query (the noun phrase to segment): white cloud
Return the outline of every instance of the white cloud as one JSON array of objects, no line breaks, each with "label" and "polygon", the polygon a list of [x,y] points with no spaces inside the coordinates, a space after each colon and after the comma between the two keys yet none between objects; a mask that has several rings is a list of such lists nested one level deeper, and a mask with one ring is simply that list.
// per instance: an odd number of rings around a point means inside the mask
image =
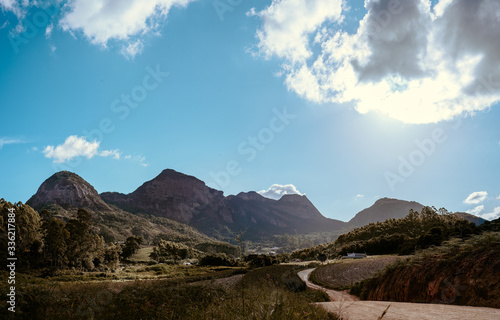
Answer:
[{"label": "white cloud", "polygon": [[[500,2],[488,0],[442,0],[433,9],[429,0],[402,1],[380,0],[365,1],[367,12],[355,34],[346,33],[335,21],[342,20],[342,2],[335,0],[274,0],[269,7],[255,14],[262,19],[262,27],[257,33],[259,51],[267,56],[275,56],[285,59],[282,72],[287,87],[306,99],[318,103],[330,102],[353,105],[359,113],[378,112],[406,123],[432,123],[487,109],[500,99],[500,19],[496,16],[500,9]],[[315,57],[312,53],[314,48],[318,52]]]},{"label": "white cloud", "polygon": [[45,36],[48,40],[51,37],[53,29],[53,25],[52,23],[50,24],[46,27],[45,34]]},{"label": "white cloud", "polygon": [[110,156],[115,159],[120,159],[121,153],[118,149],[114,149],[116,150],[107,150],[101,151],[99,155],[103,157],[107,157]]},{"label": "white cloud", "polygon": [[290,184],[285,185],[273,184],[270,188],[266,190],[263,190],[256,192],[263,196],[272,199],[279,200],[283,195],[290,194],[295,194],[302,195],[294,185]]},{"label": "white cloud", "polygon": [[303,61],[311,56],[312,52],[308,44],[309,40],[308,35],[312,33],[326,21],[335,21],[340,22],[342,19],[342,12],[343,0],[331,0],[327,1],[319,0],[276,0],[267,8],[257,13],[253,9],[246,15],[255,15],[259,17],[263,20],[263,27],[256,33],[259,40],[259,49],[267,56],[275,55],[293,61]]},{"label": "white cloud", "polygon": [[466,213],[472,214],[478,216],[480,216],[480,211],[481,213],[484,209],[484,205],[479,205],[481,206],[477,206],[474,208],[466,211]]},{"label": "white cloud", "polygon": [[495,198],[498,200],[500,200],[500,195]]},{"label": "white cloud", "polygon": [[4,145],[15,144],[26,143],[25,141],[21,139],[15,138],[2,137],[1,139],[0,137],[0,150],[2,149]]},{"label": "white cloud", "polygon": [[83,156],[89,159],[93,158],[98,152],[99,142],[96,141],[92,142],[88,142],[85,137],[79,137],[74,135],[68,137],[63,144],[55,147],[50,145],[45,148],[43,152],[47,158],[53,159],[54,162],[58,163],[62,163],[72,159],[76,157]]},{"label": "white cloud", "polygon": [[65,6],[65,12],[60,21],[62,29],[69,32],[80,31],[94,44],[100,45],[106,47],[110,40],[117,40],[123,43],[122,53],[129,58],[142,51],[142,39],[145,34],[158,32],[162,19],[166,17],[170,9],[175,6],[183,7],[193,0],[152,0],[148,1],[136,0],[123,0],[119,1],[111,0],[70,0]]},{"label": "white cloud", "polygon": [[364,195],[362,194],[358,194],[357,193],[356,198],[361,199],[359,198],[364,198]]},{"label": "white cloud", "polygon": [[140,166],[147,167],[150,165],[147,163],[146,162],[146,158],[143,156],[138,155],[134,156],[133,156],[129,154],[129,155],[124,156],[124,159],[130,160],[134,162],[137,162]]},{"label": "white cloud", "polygon": [[0,8],[4,11],[9,11],[15,14],[18,18],[20,20],[25,16],[26,12],[26,8],[29,4],[29,1],[6,0],[5,0],[0,0]]},{"label": "white cloud", "polygon": [[477,204],[482,202],[487,198],[488,194],[486,191],[480,191],[478,192],[474,192],[469,195],[463,202],[467,204]]},{"label": "white cloud", "polygon": [[80,137],[73,135],[66,138],[65,142],[63,144],[55,146],[50,145],[44,148],[43,152],[46,157],[57,163],[63,163],[71,160],[77,157],[85,157],[89,159],[93,158],[95,156],[106,157],[110,157],[114,159],[119,160],[121,156],[121,152],[117,149],[99,151],[100,143],[96,141],[90,142],[86,140],[86,137]]},{"label": "white cloud", "polygon": [[488,220],[494,220],[500,218],[500,207],[495,207],[492,212],[481,215],[482,218]]},{"label": "white cloud", "polygon": [[146,163],[146,158],[143,156],[138,156],[140,155],[136,156],[131,160],[138,162],[139,164],[140,165],[144,167],[148,167],[149,165],[150,164]]},{"label": "white cloud", "polygon": [[142,53],[144,47],[141,41],[137,40],[138,41],[128,43],[126,46],[124,45],[120,52],[124,56],[129,59],[133,59],[136,55]]}]

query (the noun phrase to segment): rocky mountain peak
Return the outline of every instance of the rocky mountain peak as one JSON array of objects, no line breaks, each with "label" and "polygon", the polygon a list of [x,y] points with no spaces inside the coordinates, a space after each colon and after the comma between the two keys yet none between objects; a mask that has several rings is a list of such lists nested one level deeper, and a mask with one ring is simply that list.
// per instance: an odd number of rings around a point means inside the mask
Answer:
[{"label": "rocky mountain peak", "polygon": [[214,190],[206,186],[204,182],[192,176],[181,173],[171,169],[165,169],[158,176],[151,180],[146,182],[131,194],[135,197],[140,197],[144,199],[157,200],[167,200],[167,198],[185,198],[204,204],[209,203],[212,198],[219,196],[223,196],[221,191]]},{"label": "rocky mountain peak", "polygon": [[244,200],[263,201],[269,200],[273,201],[272,200],[264,197],[258,193],[254,191],[249,191],[251,192],[241,192],[235,196],[237,197]]},{"label": "rocky mountain peak", "polygon": [[107,204],[101,199],[98,193],[91,185],[78,175],[74,173],[66,171],[62,171],[56,173],[43,182],[36,194],[31,197],[26,203],[35,209],[40,210],[51,204],[57,204],[65,207],[86,208],[93,210],[111,210]]}]

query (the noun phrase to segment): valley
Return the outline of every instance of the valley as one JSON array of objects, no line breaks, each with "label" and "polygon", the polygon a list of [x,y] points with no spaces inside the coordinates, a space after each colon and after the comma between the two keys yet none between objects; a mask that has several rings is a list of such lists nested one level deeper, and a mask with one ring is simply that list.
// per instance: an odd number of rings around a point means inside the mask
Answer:
[{"label": "valley", "polygon": [[[59,172],[48,178],[25,204],[0,200],[1,219],[6,220],[10,212],[16,212],[16,231],[20,237],[18,247],[17,292],[24,292],[17,299],[18,319],[113,319],[117,315],[124,319],[185,319],[189,318],[232,319],[237,315],[254,319],[371,319],[380,317],[385,310],[384,319],[431,319],[437,312],[446,312],[452,320],[455,314],[468,314],[475,310],[479,320],[498,315],[500,284],[494,271],[498,268],[499,222],[481,220],[466,213],[454,213],[421,205],[415,202],[383,198],[345,222],[324,217],[304,195],[286,195],[278,200],[268,199],[255,192],[226,196],[196,178],[165,169],[157,178],[146,182],[131,194],[99,193],[84,179],[72,172]],[[341,259],[350,252],[359,252],[362,259]],[[317,260],[322,254],[328,260],[325,266]],[[1,271],[0,278],[7,279],[9,273]],[[433,303],[429,308],[420,303]]]}]

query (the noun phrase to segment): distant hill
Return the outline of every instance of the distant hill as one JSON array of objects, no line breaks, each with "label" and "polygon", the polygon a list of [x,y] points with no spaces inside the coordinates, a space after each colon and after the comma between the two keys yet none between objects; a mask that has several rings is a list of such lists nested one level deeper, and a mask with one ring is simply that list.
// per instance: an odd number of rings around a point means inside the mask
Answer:
[{"label": "distant hill", "polygon": [[453,215],[466,220],[473,223],[477,226],[481,225],[485,222],[488,221],[479,217],[468,213],[462,212],[454,212]]},{"label": "distant hill", "polygon": [[378,200],[370,207],[361,211],[347,223],[350,228],[360,227],[370,223],[381,222],[391,218],[398,219],[402,218],[408,215],[410,210],[420,211],[424,206],[418,202],[401,200],[390,198],[382,198]]},{"label": "distant hill", "polygon": [[193,228],[178,222],[164,218],[138,216],[106,203],[101,198],[95,189],[86,181],[75,173],[63,171],[53,175],[43,182],[36,193],[25,203],[39,212],[46,209],[52,212],[57,216],[66,219],[74,218],[78,209],[82,207],[92,214],[98,233],[104,236],[106,241],[123,240],[132,235],[141,236],[147,240],[151,240],[159,234],[167,234],[173,239],[183,240],[210,241],[211,239]]},{"label": "distant hill", "polygon": [[[56,212],[58,216],[68,219],[74,216],[78,208],[84,208],[92,213],[100,233],[110,239],[123,239],[131,235],[139,235],[150,241],[159,234],[168,234],[175,239],[194,238],[208,241],[213,237],[219,239],[234,240],[236,234],[241,230],[245,240],[259,241],[271,238],[275,235],[286,234],[328,233],[351,230],[358,227],[392,218],[397,219],[407,216],[410,210],[420,211],[424,206],[416,202],[385,198],[379,199],[370,207],[361,211],[347,223],[337,220],[324,217],[305,195],[286,195],[278,200],[266,198],[255,192],[242,192],[236,195],[224,196],[223,192],[209,187],[202,181],[194,177],[167,168],[152,180],[144,183],[130,194],[111,192],[98,193],[93,186],[76,174],[65,171],[59,172],[48,178],[39,188],[36,194],[28,200],[27,204],[39,211],[46,209]],[[481,223],[480,218],[463,213],[455,214],[477,224]]]},{"label": "distant hill", "polygon": [[100,194],[103,200],[124,210],[137,214],[146,213],[175,220],[195,227],[199,230],[211,236],[225,237],[230,236],[240,230],[245,234],[245,239],[254,240],[271,237],[272,235],[288,233],[293,234],[297,233],[324,232],[339,230],[345,226],[344,222],[324,217],[305,196],[295,195],[286,195],[279,200],[268,199],[255,192],[242,193],[225,197],[222,192],[208,187],[203,181],[167,168],[152,180],[146,182],[133,192],[127,195],[113,192],[107,192]]}]

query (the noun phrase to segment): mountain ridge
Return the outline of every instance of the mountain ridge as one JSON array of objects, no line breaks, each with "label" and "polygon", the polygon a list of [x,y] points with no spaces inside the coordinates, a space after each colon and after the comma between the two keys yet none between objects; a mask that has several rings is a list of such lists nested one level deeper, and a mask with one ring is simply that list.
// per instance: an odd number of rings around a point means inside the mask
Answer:
[{"label": "mountain ridge", "polygon": [[128,194],[105,192],[100,195],[106,203],[115,205],[133,213],[147,213],[172,219],[191,225],[203,232],[210,235],[227,235],[242,230],[250,239],[257,239],[275,234],[333,231],[342,227],[345,223],[341,221],[324,217],[309,200],[306,196],[296,195],[286,195],[278,200],[268,199],[254,191],[246,192],[241,192],[236,195],[224,196],[223,192],[209,187],[202,181],[195,177],[183,174],[171,169],[165,169],[158,176],[144,183],[134,191]]},{"label": "mountain ridge", "polygon": [[[222,239],[234,239],[234,235],[242,231],[248,240],[256,241],[281,234],[299,234],[346,231],[374,222],[405,217],[411,209],[419,211],[425,206],[417,202],[386,198],[379,199],[370,207],[360,211],[350,221],[345,222],[323,216],[310,200],[304,195],[293,194],[285,195],[277,200],[267,198],[254,191],[241,192],[236,195],[224,196],[223,192],[209,187],[201,179],[166,168],[154,178],[143,183],[131,193],[105,192],[99,194],[94,187],[75,173],[63,171],[54,174],[42,183],[35,194],[26,202],[36,210],[51,209],[64,218],[69,218],[76,213],[78,208],[85,208],[92,213],[102,230],[112,233],[114,237],[122,238],[132,234],[135,226],[135,232],[143,233],[152,237],[169,230],[165,226],[177,223],[195,228],[205,235]],[[460,217],[478,224],[483,223],[477,217],[458,212]],[[151,217],[164,224],[151,223]]]}]

